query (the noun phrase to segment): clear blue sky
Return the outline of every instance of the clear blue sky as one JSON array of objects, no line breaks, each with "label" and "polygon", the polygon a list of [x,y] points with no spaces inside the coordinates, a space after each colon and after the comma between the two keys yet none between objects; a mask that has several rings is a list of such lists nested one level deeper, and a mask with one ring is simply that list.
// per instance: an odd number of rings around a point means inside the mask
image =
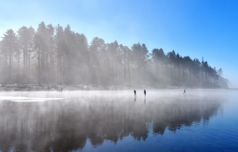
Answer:
[{"label": "clear blue sky", "polygon": [[36,29],[39,23],[43,21],[47,24],[51,24],[55,27],[58,23],[64,27],[69,24],[72,30],[76,32],[85,34],[89,42],[96,36],[104,39],[106,43],[112,42],[116,40],[121,44],[131,47],[133,43],[145,43],[150,51],[154,48],[163,48],[165,52],[174,50],[183,56],[189,55],[189,57],[207,60],[209,64],[218,68],[222,68],[224,73],[224,77],[229,79],[238,88],[238,72],[237,68],[238,62],[238,0],[156,0],[152,1],[146,0],[58,0],[23,0],[19,1],[13,0],[0,0],[0,37],[7,30],[11,28],[16,31],[23,26],[31,26]]}]

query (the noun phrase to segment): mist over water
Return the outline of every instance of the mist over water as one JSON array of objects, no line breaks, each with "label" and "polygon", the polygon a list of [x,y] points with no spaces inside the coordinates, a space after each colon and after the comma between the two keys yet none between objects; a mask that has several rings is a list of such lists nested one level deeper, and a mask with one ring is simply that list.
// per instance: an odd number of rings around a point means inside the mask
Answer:
[{"label": "mist over water", "polygon": [[[227,150],[233,151],[238,148],[238,133],[236,130],[238,126],[238,117],[235,113],[237,104],[234,97],[237,97],[237,91],[214,90],[188,90],[186,95],[183,95],[183,90],[162,90],[158,91],[148,90],[145,98],[142,90],[137,90],[137,95],[135,99],[132,89],[124,91],[82,91],[48,92],[44,91],[40,92],[1,92],[0,95],[0,151],[104,151],[172,151],[176,150],[187,151],[191,150],[195,148],[199,151],[210,150],[208,151]],[[21,102],[22,98],[28,98],[28,102]],[[15,98],[13,99],[4,99],[5,96]],[[38,98],[47,100],[37,102]],[[19,98],[20,102],[14,102]]]}]

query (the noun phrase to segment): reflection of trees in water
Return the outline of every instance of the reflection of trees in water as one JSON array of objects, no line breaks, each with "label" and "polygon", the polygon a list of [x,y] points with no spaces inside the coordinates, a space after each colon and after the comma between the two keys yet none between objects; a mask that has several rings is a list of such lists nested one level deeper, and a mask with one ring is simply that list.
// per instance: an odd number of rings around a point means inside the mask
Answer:
[{"label": "reflection of trees in water", "polygon": [[162,102],[151,102],[150,104],[138,103],[131,101],[123,101],[119,103],[115,101],[109,102],[110,99],[101,98],[96,102],[92,101],[82,102],[70,101],[72,102],[63,102],[33,103],[22,103],[2,102],[0,106],[0,151],[10,151],[12,148],[16,151],[69,151],[81,149],[85,146],[87,139],[95,146],[102,144],[104,140],[109,140],[115,143],[125,137],[131,134],[136,140],[146,140],[148,133],[148,123],[153,122],[153,133],[163,135],[166,128],[174,132],[182,126],[190,126],[195,122],[201,122],[201,120],[209,120],[210,117],[216,113],[220,106],[220,102],[218,100],[210,99],[176,99],[176,101]]}]

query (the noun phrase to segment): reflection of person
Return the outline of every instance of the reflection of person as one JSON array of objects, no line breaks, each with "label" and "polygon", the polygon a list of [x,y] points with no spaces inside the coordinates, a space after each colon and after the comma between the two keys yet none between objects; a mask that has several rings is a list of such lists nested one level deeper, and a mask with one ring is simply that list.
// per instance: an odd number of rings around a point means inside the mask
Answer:
[{"label": "reflection of person", "polygon": [[182,94],[186,94],[186,89],[184,89],[184,93]]},{"label": "reflection of person", "polygon": [[146,97],[146,90],[144,88],[144,94]]}]

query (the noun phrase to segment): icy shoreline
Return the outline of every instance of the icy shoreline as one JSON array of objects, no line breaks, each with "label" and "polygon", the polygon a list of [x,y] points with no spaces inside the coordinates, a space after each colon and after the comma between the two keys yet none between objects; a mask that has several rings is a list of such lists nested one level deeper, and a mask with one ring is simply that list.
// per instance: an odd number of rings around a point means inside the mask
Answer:
[{"label": "icy shoreline", "polygon": [[157,89],[186,89],[184,88],[191,89],[229,89],[227,88],[220,88],[210,87],[186,86],[160,86],[156,87],[146,86],[95,86],[77,85],[73,86],[65,85],[44,85],[40,86],[33,84],[11,84],[9,85],[1,85],[0,87],[0,91],[63,91],[68,90],[72,91],[83,90],[125,90],[144,89]]}]

